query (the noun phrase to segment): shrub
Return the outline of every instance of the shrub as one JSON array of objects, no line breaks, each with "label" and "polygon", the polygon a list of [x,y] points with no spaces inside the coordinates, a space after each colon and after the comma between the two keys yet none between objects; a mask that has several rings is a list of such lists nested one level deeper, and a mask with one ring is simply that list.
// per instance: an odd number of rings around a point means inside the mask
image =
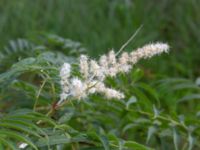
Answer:
[{"label": "shrub", "polygon": [[[147,45],[134,51],[130,54],[123,51],[121,55],[112,51],[107,55],[101,56],[98,62],[83,54],[86,50],[80,43],[54,35],[49,35],[43,39],[44,43],[40,45],[35,44],[23,39],[10,42],[10,44],[1,55],[0,94],[1,108],[0,121],[0,149],[66,149],[97,150],[104,149],[108,150],[149,149],[199,149],[199,108],[196,101],[200,96],[200,87],[191,81],[185,79],[175,78],[163,79],[151,81],[147,74],[136,67],[132,68],[132,65],[143,58],[147,58],[162,52],[167,52],[168,45],[160,43]],[[109,98],[113,100],[106,100]]]}]

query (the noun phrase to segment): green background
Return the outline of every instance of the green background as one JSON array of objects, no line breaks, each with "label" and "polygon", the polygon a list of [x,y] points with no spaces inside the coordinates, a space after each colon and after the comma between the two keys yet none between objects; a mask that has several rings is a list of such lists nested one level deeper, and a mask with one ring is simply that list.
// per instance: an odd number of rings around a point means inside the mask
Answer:
[{"label": "green background", "polygon": [[164,56],[159,58],[155,58],[151,63],[145,64],[153,70],[168,75],[196,78],[200,72],[199,68],[200,60],[199,58],[200,54],[200,37],[199,39],[200,32],[199,28],[200,24],[200,1],[196,0],[33,0],[0,0],[0,47],[2,50],[9,40],[19,38],[27,38],[31,40],[39,42],[39,35],[49,33],[56,34],[83,43],[88,50],[89,55],[93,57],[97,57],[112,48],[118,50],[136,30],[139,26],[143,25],[142,29],[135,39],[127,46],[127,51],[143,45],[150,42],[161,41],[169,43],[171,47],[171,51],[169,56]]}]

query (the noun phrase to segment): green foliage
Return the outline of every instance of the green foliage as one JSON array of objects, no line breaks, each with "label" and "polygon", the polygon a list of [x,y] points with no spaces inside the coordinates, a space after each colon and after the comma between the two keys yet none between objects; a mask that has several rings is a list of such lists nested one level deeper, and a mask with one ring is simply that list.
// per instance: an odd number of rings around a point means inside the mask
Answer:
[{"label": "green foliage", "polygon": [[[134,149],[139,150],[162,149],[166,150],[170,149],[181,150],[188,149],[193,150],[200,148],[199,106],[196,104],[199,103],[200,87],[188,79],[176,78],[171,78],[151,81],[145,73],[139,69],[134,69],[128,74],[120,74],[115,78],[107,78],[105,83],[110,86],[125,92],[126,98],[122,100],[107,100],[103,97],[97,94],[91,95],[88,99],[79,101],[75,100],[69,101],[60,109],[53,109],[55,102],[59,100],[60,88],[59,67],[65,62],[72,63],[76,62],[77,56],[85,51],[81,44],[55,35],[46,35],[42,39],[43,44],[38,45],[34,43],[31,47],[24,45],[20,47],[20,43],[31,43],[26,40],[18,40],[12,43],[8,53],[4,53],[2,62],[11,62],[4,64],[7,69],[1,70],[0,79],[0,111],[0,149],[19,149],[20,144],[25,143],[29,145],[24,149],[55,149],[59,150],[63,149],[98,150],[117,150],[115,149],[124,150]],[[21,57],[21,59],[10,59],[12,56],[16,58]],[[73,73],[76,74],[76,69]]]},{"label": "green foliage", "polygon": [[[0,33],[1,37],[0,46],[0,150],[17,150],[21,144],[28,144],[25,149],[52,150],[119,150],[149,150],[153,149],[172,150],[200,150],[200,107],[199,103],[200,97],[200,86],[193,81],[199,74],[199,47],[200,1],[194,0],[155,0],[148,1],[142,0],[83,0],[50,0],[46,1],[36,0],[0,0]],[[115,79],[107,77],[106,84],[125,93],[126,98],[121,100],[107,100],[99,94],[92,95],[85,100],[78,100],[67,101],[63,107],[55,110],[55,103],[59,100],[60,86],[59,69],[64,62],[73,63],[75,67],[79,55],[86,52],[91,56],[97,57],[113,47],[117,50],[140,25],[144,26],[133,42],[126,48],[131,50],[147,42],[161,40],[169,43],[171,47],[170,55],[153,59],[151,62],[143,63],[144,68],[141,70],[136,67],[128,74],[119,74]],[[53,34],[54,33],[69,38],[69,40]],[[72,73],[78,76],[77,67]],[[172,75],[180,78],[167,78]],[[78,39],[81,43],[71,40]],[[88,47],[87,52],[84,46]]]}]

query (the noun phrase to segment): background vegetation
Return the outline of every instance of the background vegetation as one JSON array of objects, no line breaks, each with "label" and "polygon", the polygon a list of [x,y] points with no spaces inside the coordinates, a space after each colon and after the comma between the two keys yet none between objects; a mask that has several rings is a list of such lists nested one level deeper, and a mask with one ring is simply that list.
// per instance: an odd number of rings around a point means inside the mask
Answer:
[{"label": "background vegetation", "polygon": [[[0,0],[0,7],[0,122],[0,149],[16,149],[23,142],[30,144],[25,149],[80,149],[84,150],[95,149],[122,149],[149,149],[147,148],[168,150],[175,149],[200,149],[200,131],[199,124],[200,108],[199,104],[200,94],[199,80],[200,72],[199,68],[200,62],[200,42],[199,38],[200,32],[198,28],[200,24],[200,0],[153,0],[149,1],[141,0],[52,0],[43,1],[39,0],[10,0]],[[171,47],[170,54],[161,56],[145,62],[141,62],[129,75],[120,74],[116,79],[107,79],[107,84],[123,91],[126,95],[126,99],[119,101],[114,100],[108,101],[96,94],[81,102],[73,101],[51,115],[46,115],[53,105],[59,98],[60,89],[58,71],[63,62],[76,62],[78,55],[84,53],[95,58],[113,48],[117,51],[142,24],[142,29],[125,50],[129,51],[152,41],[161,41],[168,42]]]}]

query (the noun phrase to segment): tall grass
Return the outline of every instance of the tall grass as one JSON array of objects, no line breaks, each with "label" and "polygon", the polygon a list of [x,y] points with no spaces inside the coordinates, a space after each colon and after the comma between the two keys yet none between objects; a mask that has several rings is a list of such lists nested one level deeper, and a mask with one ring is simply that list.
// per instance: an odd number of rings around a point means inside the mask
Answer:
[{"label": "tall grass", "polygon": [[[29,0],[14,0],[10,1],[4,0],[0,0],[0,34],[1,36],[0,47],[10,39],[22,37],[27,37],[34,40],[38,38],[38,33],[42,34],[47,33],[53,33],[82,42],[89,50],[90,55],[97,57],[100,54],[105,53],[110,48],[118,49],[137,28],[142,24],[144,25],[143,29],[129,47],[134,48],[147,42],[160,40],[167,41],[170,43],[172,50],[172,56],[165,62],[158,67],[158,71],[165,72],[169,70],[173,75],[177,75],[181,74],[185,76],[195,77],[199,74],[198,67],[200,62],[198,58],[200,41],[198,27],[200,23],[200,16],[198,12],[200,8],[200,2],[196,0],[160,0],[153,0],[149,1],[141,0],[117,0],[115,1],[99,0],[92,1],[88,0],[56,0],[58,1],[51,0],[45,1],[37,0],[33,1]],[[166,69],[162,66],[169,62],[173,62]],[[157,65],[160,59],[153,61],[153,66]]]}]

